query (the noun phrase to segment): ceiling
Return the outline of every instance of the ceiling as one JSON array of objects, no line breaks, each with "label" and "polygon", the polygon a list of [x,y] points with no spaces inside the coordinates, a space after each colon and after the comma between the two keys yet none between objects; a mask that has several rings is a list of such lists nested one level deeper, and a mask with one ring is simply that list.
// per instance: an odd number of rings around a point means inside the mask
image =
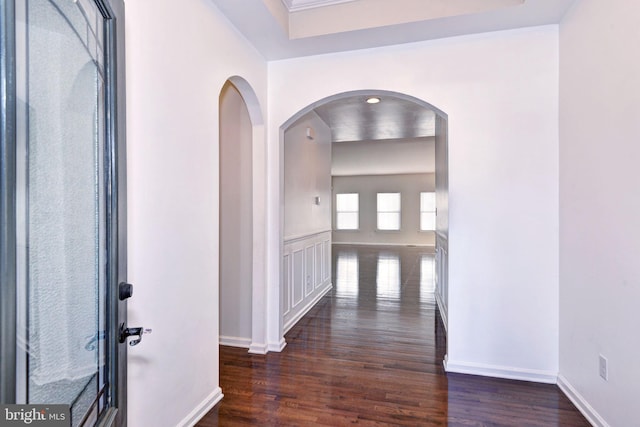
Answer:
[{"label": "ceiling", "polygon": [[379,103],[373,104],[366,103],[368,96],[355,96],[331,101],[313,109],[331,129],[333,142],[365,141],[382,140],[399,140],[435,136],[435,112],[411,101],[387,95],[383,96],[378,95]]},{"label": "ceiling", "polygon": [[226,15],[231,22],[267,60],[273,60],[376,47],[492,31],[558,23],[575,0],[345,0],[210,0]]}]

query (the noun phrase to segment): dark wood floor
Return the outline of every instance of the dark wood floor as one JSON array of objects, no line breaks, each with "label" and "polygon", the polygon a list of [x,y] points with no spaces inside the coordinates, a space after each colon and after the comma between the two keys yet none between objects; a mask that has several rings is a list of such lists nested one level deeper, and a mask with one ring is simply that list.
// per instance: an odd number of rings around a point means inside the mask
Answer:
[{"label": "dark wood floor", "polygon": [[333,290],[286,335],[287,346],[282,353],[251,355],[244,349],[220,347],[220,373],[224,399],[199,422],[200,427],[223,426],[340,426],[356,424],[366,426],[590,426],[557,386],[445,373],[442,364],[446,348],[446,336],[432,295],[433,271],[433,255],[418,248],[381,248],[334,246]]}]

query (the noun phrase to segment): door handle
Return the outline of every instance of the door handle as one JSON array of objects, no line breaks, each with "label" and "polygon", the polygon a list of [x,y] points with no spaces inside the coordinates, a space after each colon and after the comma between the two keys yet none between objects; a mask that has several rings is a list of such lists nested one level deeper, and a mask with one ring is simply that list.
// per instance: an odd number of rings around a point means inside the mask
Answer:
[{"label": "door handle", "polygon": [[124,343],[128,337],[137,337],[137,339],[131,340],[129,343],[130,346],[134,346],[140,343],[142,339],[142,334],[149,334],[153,331],[151,329],[140,327],[126,328],[123,322],[120,326],[120,330],[119,341],[120,343]]}]

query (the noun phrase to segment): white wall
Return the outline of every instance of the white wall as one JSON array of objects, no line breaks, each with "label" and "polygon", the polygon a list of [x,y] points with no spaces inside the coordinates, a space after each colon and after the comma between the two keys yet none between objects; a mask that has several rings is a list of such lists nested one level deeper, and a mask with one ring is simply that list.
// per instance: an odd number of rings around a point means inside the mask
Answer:
[{"label": "white wall", "polygon": [[[331,230],[331,135],[330,128],[315,113],[311,113],[290,126],[285,132],[284,141],[284,241],[317,233]],[[307,139],[306,132],[308,127],[312,128],[315,135],[313,140]],[[320,197],[320,204],[315,204],[315,196]]]},{"label": "white wall", "polygon": [[[368,89],[390,90],[411,95],[429,102],[447,113],[449,118],[449,209],[449,274],[448,369],[555,382],[558,365],[558,26],[546,26],[521,30],[491,33],[390,47],[279,61],[269,63],[269,217],[277,217],[281,201],[278,181],[280,138],[279,127],[294,114],[314,102],[341,92]],[[279,253],[280,229],[272,219],[269,234],[269,288],[272,295],[278,295],[282,261],[272,253]]]},{"label": "white wall", "polygon": [[[575,4],[560,26],[561,67],[560,74],[560,382],[589,416],[595,425],[625,426],[638,425],[640,414],[638,399],[640,392],[639,334],[640,312],[638,305],[640,298],[640,199],[638,169],[640,161],[640,57],[637,52],[640,41],[637,18],[640,14],[640,3],[629,0],[610,2],[583,0]],[[598,376],[598,357],[601,353],[608,359],[609,380],[605,381]]]},{"label": "white wall", "polygon": [[335,176],[358,175],[382,175],[414,173],[435,173],[435,137],[400,140],[387,140],[340,142],[332,144],[332,157],[331,174]]},{"label": "white wall", "polygon": [[[435,174],[403,174],[399,175],[340,176],[334,176],[332,180],[333,201],[335,202],[337,193],[359,193],[359,230],[335,230],[335,211],[333,212],[334,230],[332,236],[333,243],[378,244],[435,246],[435,235],[433,231],[420,231],[420,192],[433,192],[435,188]],[[377,229],[377,193],[384,192],[401,192],[401,229],[397,231],[381,231]],[[361,152],[361,156],[366,156],[366,152]]]},{"label": "white wall", "polygon": [[[134,296],[129,303],[129,325],[153,328],[153,334],[144,337],[142,344],[129,350],[129,425],[173,426],[190,423],[219,398],[218,355],[218,101],[221,88],[229,76],[240,75],[249,82],[262,106],[266,107],[266,64],[210,2],[203,0],[137,0],[126,2],[128,191],[129,259],[129,278],[135,287]],[[254,208],[264,217],[264,208],[254,203]]]},{"label": "white wall", "polygon": [[252,250],[253,240],[252,217],[252,125],[246,105],[240,93],[232,84],[228,83],[224,87],[220,95],[220,242],[224,242],[220,247],[220,344],[250,348],[251,343],[252,277]]}]

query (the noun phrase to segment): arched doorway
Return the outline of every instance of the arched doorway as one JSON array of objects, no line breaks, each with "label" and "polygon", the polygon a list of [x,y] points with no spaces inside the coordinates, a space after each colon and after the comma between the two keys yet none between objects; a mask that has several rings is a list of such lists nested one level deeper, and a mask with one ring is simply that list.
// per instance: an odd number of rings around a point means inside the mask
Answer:
[{"label": "arched doorway", "polygon": [[220,252],[220,344],[248,348],[251,353],[266,353],[263,303],[264,285],[264,221],[262,213],[264,209],[263,173],[264,169],[264,130],[263,117],[258,99],[248,82],[241,77],[235,76],[227,80],[220,93],[219,101],[220,139]]},{"label": "arched doorway", "polygon": [[[288,188],[285,169],[292,161],[287,161],[285,151],[290,130],[301,126],[309,134],[316,135],[320,133],[313,126],[313,114],[323,115],[322,110],[334,103],[343,106],[342,114],[352,114],[362,122],[352,124],[360,129],[362,138],[375,138],[376,132],[381,132],[380,138],[400,138],[389,134],[382,135],[383,131],[374,121],[382,119],[364,108],[355,112],[349,109],[361,109],[357,105],[372,97],[398,101],[398,106],[404,106],[405,110],[386,111],[384,118],[388,121],[381,126],[392,126],[400,130],[424,128],[424,123],[413,123],[429,115],[421,112],[430,112],[433,120],[428,126],[435,141],[435,188],[437,208],[435,237],[437,286],[436,297],[446,327],[447,320],[448,294],[447,266],[448,250],[448,180],[447,139],[448,117],[443,111],[422,100],[402,93],[380,90],[360,90],[337,94],[324,98],[304,108],[287,120],[280,128],[280,198],[281,202],[280,217],[280,300],[280,326],[283,333],[292,322],[286,317],[290,309],[300,306],[304,309],[311,308],[315,300],[304,301],[306,290],[311,289],[309,295],[313,297],[313,286],[308,287],[309,277],[318,272],[317,263],[323,261],[323,255],[318,256],[317,251],[311,250],[307,253],[313,242],[301,245],[306,249],[296,254],[292,244],[303,239],[313,239],[318,231],[311,227],[305,234],[298,225],[295,233],[288,233],[292,221],[284,219],[290,210],[286,202]],[[312,200],[317,201],[312,193],[302,197],[309,203]],[[404,136],[421,136],[408,132]],[[334,133],[331,128],[331,123],[327,123],[330,133]],[[301,282],[303,290],[296,290],[296,284],[299,288]],[[301,272],[296,270],[296,264],[300,265]],[[321,193],[323,189],[314,189],[316,193]],[[310,262],[308,256],[314,257]]]}]

